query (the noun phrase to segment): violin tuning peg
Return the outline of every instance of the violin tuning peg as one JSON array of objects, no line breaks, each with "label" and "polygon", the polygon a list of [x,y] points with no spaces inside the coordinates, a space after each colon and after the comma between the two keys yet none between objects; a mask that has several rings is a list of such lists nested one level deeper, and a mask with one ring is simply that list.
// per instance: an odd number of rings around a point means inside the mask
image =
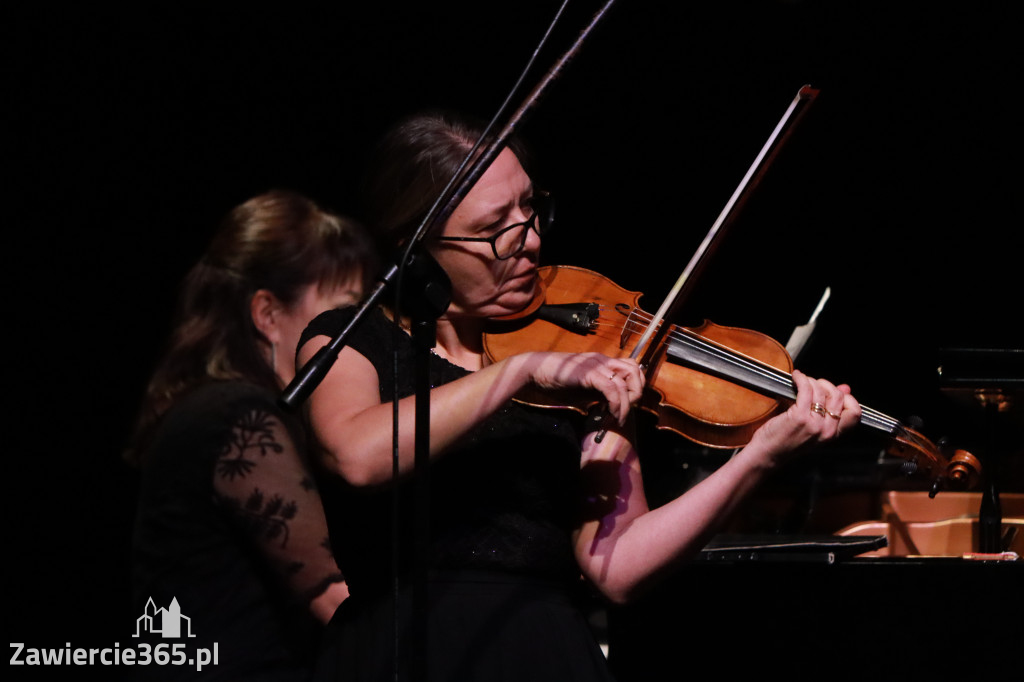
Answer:
[{"label": "violin tuning peg", "polygon": [[936,447],[940,453],[948,458],[955,451],[949,438],[945,436],[942,436],[936,442]]},{"label": "violin tuning peg", "polygon": [[917,431],[924,431],[924,420],[919,416],[915,415],[911,415],[906,419],[906,424],[911,428]]}]

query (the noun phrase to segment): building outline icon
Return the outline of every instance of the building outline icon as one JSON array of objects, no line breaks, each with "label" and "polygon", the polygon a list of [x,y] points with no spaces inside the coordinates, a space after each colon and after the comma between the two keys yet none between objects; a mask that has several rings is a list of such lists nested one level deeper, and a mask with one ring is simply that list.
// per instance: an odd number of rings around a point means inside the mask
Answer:
[{"label": "building outline icon", "polygon": [[[136,620],[136,631],[133,637],[138,638],[143,633],[158,633],[164,638],[195,637],[191,629],[191,619],[181,613],[180,607],[175,596],[167,608],[157,608],[151,596],[145,606],[143,615]],[[182,634],[183,629],[186,634]]]}]

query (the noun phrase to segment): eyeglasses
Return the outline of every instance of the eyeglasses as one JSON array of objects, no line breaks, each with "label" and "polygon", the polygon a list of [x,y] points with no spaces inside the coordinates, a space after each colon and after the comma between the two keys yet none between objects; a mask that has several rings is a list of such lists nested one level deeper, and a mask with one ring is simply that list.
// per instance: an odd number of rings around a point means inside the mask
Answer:
[{"label": "eyeglasses", "polygon": [[495,257],[499,260],[509,259],[520,253],[525,247],[529,231],[531,227],[540,237],[550,231],[553,221],[553,205],[550,195],[546,193],[535,193],[532,202],[534,211],[526,221],[507,226],[490,237],[459,237],[443,236],[436,238],[441,241],[476,242],[485,242],[490,244]]}]

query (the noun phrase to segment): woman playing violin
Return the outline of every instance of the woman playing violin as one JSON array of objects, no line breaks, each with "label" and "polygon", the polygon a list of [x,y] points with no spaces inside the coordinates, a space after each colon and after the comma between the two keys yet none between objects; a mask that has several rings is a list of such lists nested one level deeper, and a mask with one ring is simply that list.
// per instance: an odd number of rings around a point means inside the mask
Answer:
[{"label": "woman playing violin", "polygon": [[[645,498],[640,465],[631,437],[630,411],[644,390],[644,376],[635,361],[596,354],[522,353],[491,364],[482,353],[482,335],[488,318],[521,311],[534,297],[543,223],[535,204],[535,189],[516,149],[504,148],[436,234],[427,238],[428,249],[452,279],[452,304],[437,322],[437,344],[431,359],[428,661],[429,680],[609,680],[611,675],[574,602],[574,590],[587,583],[613,602],[626,602],[650,582],[695,553],[768,472],[805,445],[828,441],[859,421],[860,408],[848,388],[793,372],[799,395],[791,408],[762,425],[749,444],[708,478],[669,504],[650,510]],[[390,497],[392,482],[392,351],[399,349],[399,487],[407,494],[413,468],[414,404],[410,339],[388,308],[366,319],[309,401],[309,417],[323,451],[323,465],[341,479],[325,496],[332,520],[331,535],[352,595],[337,612],[321,670],[324,679],[385,679],[392,666]],[[370,175],[369,198],[380,207],[370,225],[396,245],[407,239],[478,136],[478,128],[445,116],[420,116],[401,124],[386,137]],[[577,433],[566,412],[534,409],[511,400],[522,388],[588,388],[605,401],[613,423],[603,439]],[[335,311],[319,317],[306,331],[298,360],[304,364],[349,318]],[[400,550],[399,570],[409,570]]]}]

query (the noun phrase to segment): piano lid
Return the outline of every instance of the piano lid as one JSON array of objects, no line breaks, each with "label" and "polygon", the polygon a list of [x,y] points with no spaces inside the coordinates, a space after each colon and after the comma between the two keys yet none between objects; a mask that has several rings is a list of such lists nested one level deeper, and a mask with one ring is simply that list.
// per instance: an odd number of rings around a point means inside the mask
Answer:
[{"label": "piano lid", "polygon": [[941,391],[960,401],[988,408],[995,407],[998,412],[1020,412],[1024,397],[1024,349],[960,348],[939,349],[937,372]]}]

